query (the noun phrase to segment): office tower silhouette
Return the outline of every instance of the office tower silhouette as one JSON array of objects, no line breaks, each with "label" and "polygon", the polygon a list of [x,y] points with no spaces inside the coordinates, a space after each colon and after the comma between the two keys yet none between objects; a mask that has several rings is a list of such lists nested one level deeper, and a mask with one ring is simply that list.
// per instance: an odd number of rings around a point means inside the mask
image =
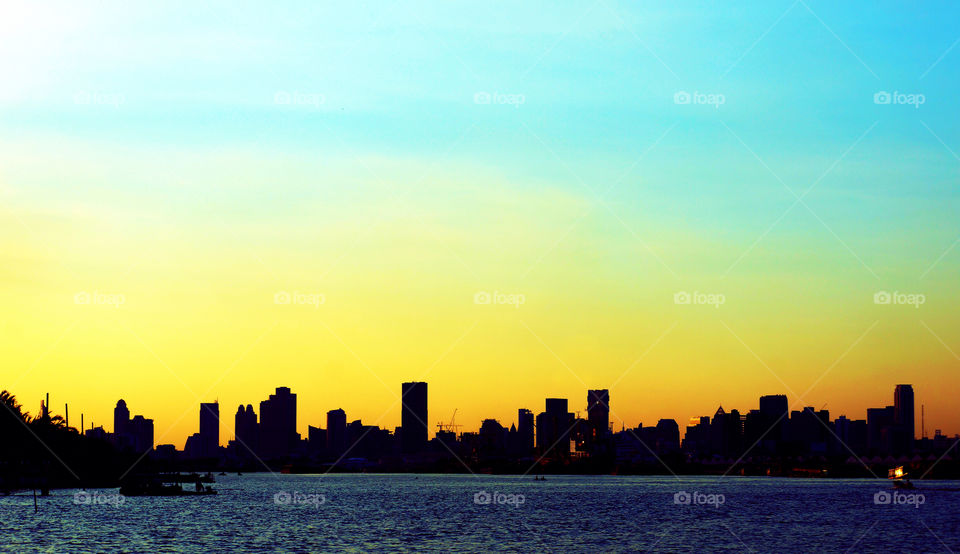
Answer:
[{"label": "office tower silhouette", "polygon": [[759,398],[759,409],[760,417],[758,422],[759,434],[764,436],[764,440],[768,451],[775,452],[780,448],[780,443],[788,439],[788,428],[789,405],[786,395],[764,395]]},{"label": "office tower silhouette", "polygon": [[219,442],[219,406],[217,401],[212,403],[201,403],[199,417],[200,457],[214,457],[218,454]]},{"label": "office tower silhouette", "polygon": [[868,430],[867,439],[867,449],[873,455],[889,454],[892,452],[891,431],[894,424],[895,416],[895,410],[894,406],[887,406],[883,408],[867,408],[867,426]]},{"label": "office tower silhouette", "polygon": [[130,418],[130,413],[124,400],[120,398],[114,410],[114,434],[121,443],[123,439],[120,437],[126,437]]},{"label": "office tower silhouette", "polygon": [[907,453],[911,451],[915,437],[915,423],[914,392],[911,384],[899,384],[895,386],[894,401],[894,424],[896,428],[894,442],[894,449],[899,453]]},{"label": "office tower silhouette", "polygon": [[124,400],[120,399],[117,404],[114,411],[114,432],[113,436],[114,442],[120,449],[131,449],[138,453],[148,452],[153,449],[154,431],[153,420],[145,418],[141,415],[136,415],[131,420],[129,410]]},{"label": "office tower silhouette", "polygon": [[600,439],[607,435],[609,428],[609,391],[605,389],[587,391],[587,417],[590,434],[589,439],[595,441]]},{"label": "office tower silhouette", "polygon": [[263,456],[267,459],[272,459],[290,456],[295,450],[300,438],[296,431],[297,411],[297,395],[292,393],[289,387],[277,387],[276,392],[260,403],[260,443]]},{"label": "office tower silhouette", "polygon": [[680,434],[679,427],[676,421],[672,419],[660,419],[656,426],[656,451],[662,453],[672,452],[678,450],[680,446]]},{"label": "office tower silhouette", "polygon": [[148,419],[140,415],[135,415],[128,424],[128,432],[129,440],[134,450],[139,453],[147,452],[153,450],[154,434],[154,423],[152,419]]},{"label": "office tower silhouette", "polygon": [[427,429],[427,382],[408,382],[402,384],[401,440],[402,452],[409,454],[423,451],[426,447],[428,434]]},{"label": "office tower silhouette", "polygon": [[326,448],[328,453],[334,456],[339,456],[343,454],[346,448],[346,413],[341,409],[327,411]]},{"label": "office tower silhouette", "polygon": [[545,411],[539,414],[536,419],[536,445],[539,452],[546,457],[564,457],[570,454],[569,436],[573,423],[573,414],[568,412],[568,399],[548,398],[545,401]]},{"label": "office tower silhouette", "polygon": [[236,447],[240,456],[245,459],[250,459],[257,455],[259,448],[259,426],[256,414],[252,405],[248,404],[246,407],[239,405],[235,418],[235,436],[237,443]]},{"label": "office tower silhouette", "polygon": [[518,423],[517,428],[518,438],[518,446],[520,454],[524,455],[528,455],[532,453],[535,444],[534,421],[534,415],[530,410],[522,408],[518,410]]}]

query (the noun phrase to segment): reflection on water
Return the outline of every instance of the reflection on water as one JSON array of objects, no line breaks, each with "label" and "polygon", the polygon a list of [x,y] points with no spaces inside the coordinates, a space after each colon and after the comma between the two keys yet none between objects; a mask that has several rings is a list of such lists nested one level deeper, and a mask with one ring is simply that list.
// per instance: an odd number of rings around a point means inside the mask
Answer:
[{"label": "reflection on water", "polygon": [[960,549],[960,490],[958,482],[921,482],[919,490],[895,492],[886,481],[692,477],[550,476],[543,482],[530,477],[451,475],[291,475],[247,474],[218,477],[216,497],[120,497],[116,490],[60,490],[39,501],[40,509],[35,515],[32,495],[0,497],[0,547],[16,551],[296,551],[309,552],[339,550],[370,551],[652,551],[897,551],[934,552]]}]

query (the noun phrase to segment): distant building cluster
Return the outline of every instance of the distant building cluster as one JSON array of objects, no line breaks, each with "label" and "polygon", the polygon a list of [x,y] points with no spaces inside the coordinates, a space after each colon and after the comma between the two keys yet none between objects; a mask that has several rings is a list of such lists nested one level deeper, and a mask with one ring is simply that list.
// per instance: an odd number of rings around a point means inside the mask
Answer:
[{"label": "distant building cluster", "polygon": [[[759,408],[742,414],[736,410],[725,412],[721,405],[712,418],[705,416],[687,427],[683,443],[684,450],[692,456],[734,458],[744,454],[774,456],[851,456],[857,458],[900,458],[913,455],[920,451],[936,449],[929,439],[917,441],[915,437],[915,409],[913,387],[907,383],[895,386],[894,405],[867,409],[866,419],[850,420],[844,415],[831,422],[829,410],[816,410],[813,406],[790,411],[786,395],[772,395],[759,397]],[[946,444],[947,439],[937,430],[933,442]]]},{"label": "distant building cluster", "polygon": [[154,451],[154,423],[152,419],[145,418],[141,415],[136,415],[131,419],[129,410],[124,400],[120,399],[117,403],[114,412],[114,431],[111,435],[105,431],[102,426],[89,429],[84,432],[86,436],[111,440],[120,450],[131,450],[139,454]]},{"label": "distant building cluster", "polygon": [[239,406],[234,417],[235,436],[226,447],[220,447],[220,412],[218,402],[199,404],[199,431],[188,438],[182,451],[169,444],[153,447],[153,421],[139,416],[131,417],[123,399],[115,407],[113,435],[98,427],[86,431],[87,435],[109,438],[120,447],[141,453],[153,451],[154,458],[170,461],[203,461],[222,466],[261,468],[288,464],[327,465],[349,470],[455,460],[472,465],[524,462],[530,464],[568,464],[600,462],[611,468],[673,463],[736,463],[742,460],[833,459],[873,463],[915,460],[949,451],[954,445],[938,429],[933,438],[916,439],[914,391],[910,384],[895,385],[893,406],[867,409],[866,419],[849,420],[845,415],[831,421],[829,411],[810,407],[791,411],[786,395],[760,396],[758,408],[744,413],[719,407],[713,415],[691,419],[682,436],[677,421],[663,418],[654,425],[612,430],[609,390],[587,390],[585,418],[571,410],[566,398],[546,398],[543,411],[536,414],[525,408],[518,409],[516,422],[507,427],[494,419],[484,419],[477,431],[461,431],[454,421],[437,424],[437,432],[430,438],[428,420],[428,384],[422,381],[401,383],[401,425],[392,431],[356,420],[349,422],[343,409],[328,410],[324,427],[309,426],[306,438],[297,433],[297,395],[282,386],[259,404],[259,417],[252,404]]}]

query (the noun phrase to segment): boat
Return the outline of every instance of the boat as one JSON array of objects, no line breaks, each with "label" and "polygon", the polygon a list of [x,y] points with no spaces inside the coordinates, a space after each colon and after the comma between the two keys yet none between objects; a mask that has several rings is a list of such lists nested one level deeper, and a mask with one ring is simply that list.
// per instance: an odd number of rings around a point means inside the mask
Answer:
[{"label": "boat", "polygon": [[[195,496],[214,495],[218,492],[209,486],[204,486],[198,476],[186,476],[177,474],[142,475],[132,476],[121,483],[119,494],[126,496]],[[183,483],[194,483],[194,489],[184,488]]]},{"label": "boat", "polygon": [[915,487],[907,477],[909,475],[904,470],[903,466],[898,466],[888,470],[888,479],[892,480],[895,489],[910,490],[916,489]]}]

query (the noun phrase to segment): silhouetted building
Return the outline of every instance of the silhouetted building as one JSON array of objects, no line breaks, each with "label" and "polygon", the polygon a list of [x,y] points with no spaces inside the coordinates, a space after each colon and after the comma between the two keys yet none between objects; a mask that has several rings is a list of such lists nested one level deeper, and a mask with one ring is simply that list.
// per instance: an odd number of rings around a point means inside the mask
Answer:
[{"label": "silhouetted building", "polygon": [[876,455],[889,454],[892,452],[891,443],[891,430],[894,424],[895,416],[895,410],[893,406],[889,406],[882,408],[867,408],[867,423],[868,429],[867,444],[867,448],[871,455]]},{"label": "silhouetted building", "polygon": [[682,445],[683,449],[688,453],[695,457],[702,457],[711,454],[710,435],[710,416],[702,416],[697,420],[691,419],[692,425],[688,425],[686,429]]},{"label": "silhouetted building", "polygon": [[259,425],[252,405],[248,404],[245,408],[243,405],[239,405],[235,418],[235,436],[237,443],[237,454],[242,458],[248,460],[255,457],[259,449]]},{"label": "silhouetted building", "polygon": [[135,451],[139,453],[148,452],[153,449],[154,435],[154,423],[152,419],[145,418],[141,415],[137,415],[132,418],[128,425],[128,434],[132,446]]},{"label": "silhouetted building", "polygon": [[265,459],[274,459],[288,457],[295,453],[300,441],[300,436],[296,431],[297,409],[297,396],[287,387],[277,387],[276,392],[260,403],[260,445],[262,454]]},{"label": "silhouetted building", "polygon": [[367,461],[375,461],[386,455],[390,454],[392,450],[392,439],[388,430],[373,426],[363,425],[359,419],[347,425],[346,430],[348,456],[346,460],[349,466],[351,461],[361,459]]},{"label": "silhouetted building", "polygon": [[912,385],[906,384],[899,384],[895,386],[894,403],[894,423],[895,427],[893,439],[893,450],[898,454],[904,454],[912,451],[915,438],[915,419],[914,396]]},{"label": "silhouetted building", "polygon": [[728,457],[735,457],[741,453],[743,446],[743,422],[738,410],[731,410],[728,414],[720,405],[710,423],[710,453]]},{"label": "silhouetted building", "polygon": [[787,431],[789,411],[788,401],[786,395],[764,395],[759,398],[759,410],[760,416],[756,421],[759,433],[747,444],[749,448],[758,438],[760,442],[761,451],[773,454],[781,451],[783,442],[787,440]]},{"label": "silhouetted building", "polygon": [[308,434],[307,438],[308,446],[308,452],[311,457],[319,458],[325,455],[326,449],[327,433],[325,429],[312,426],[308,426]]},{"label": "silhouetted building", "polygon": [[493,419],[484,419],[478,433],[479,436],[478,455],[487,457],[496,456],[501,456],[506,453],[507,439],[507,430],[497,421]]},{"label": "silhouetted building", "polygon": [[84,432],[84,436],[96,439],[102,440],[106,440],[108,438],[108,434],[101,425],[98,427],[92,427]]},{"label": "silhouetted building", "polygon": [[676,421],[672,419],[660,419],[657,424],[656,429],[656,446],[655,448],[658,453],[667,453],[675,451],[680,448],[680,438],[679,427]]},{"label": "silhouetted building", "polygon": [[193,459],[202,457],[201,437],[200,433],[195,433],[187,438],[184,448],[184,454],[186,458],[191,458]]},{"label": "silhouetted building", "polygon": [[587,419],[589,423],[589,434],[588,441],[592,443],[598,441],[607,435],[609,431],[609,416],[610,412],[609,403],[609,391],[606,389],[588,390],[587,399]]},{"label": "silhouetted building", "polygon": [[341,409],[327,411],[327,435],[326,452],[331,456],[337,457],[344,453],[346,446],[346,413]]},{"label": "silhouetted building", "polygon": [[801,411],[792,411],[789,426],[790,446],[795,454],[826,454],[828,446],[829,426],[829,413],[826,409],[818,411],[813,407],[805,407]]},{"label": "silhouetted building", "polygon": [[517,434],[518,440],[518,453],[523,456],[530,455],[533,451],[535,443],[534,415],[530,410],[521,408],[518,412]]},{"label": "silhouetted building", "polygon": [[113,438],[116,445],[122,449],[131,449],[138,453],[147,452],[153,450],[154,428],[152,419],[147,419],[139,415],[130,420],[130,413],[124,400],[120,399],[114,410],[114,431]]},{"label": "silhouetted building", "polygon": [[427,382],[408,382],[402,384],[401,442],[403,453],[407,454],[425,451],[428,436],[427,423],[428,414],[427,409]]},{"label": "silhouetted building", "polygon": [[219,406],[217,401],[212,403],[201,403],[199,415],[200,457],[208,458],[217,456],[219,445]]},{"label": "silhouetted building", "polygon": [[867,455],[867,422],[864,420],[849,420],[845,416],[841,416],[834,421],[834,428],[839,444],[835,444],[834,453],[845,456],[854,456],[861,457]]},{"label": "silhouetted building", "polygon": [[128,428],[130,417],[130,413],[124,400],[119,399],[114,410],[114,434],[119,446],[125,446],[123,442],[128,433]]},{"label": "silhouetted building", "polygon": [[536,419],[536,446],[541,455],[546,458],[568,456],[570,452],[569,436],[573,426],[573,414],[568,412],[568,399],[548,398],[545,401],[545,411],[539,414]]}]

